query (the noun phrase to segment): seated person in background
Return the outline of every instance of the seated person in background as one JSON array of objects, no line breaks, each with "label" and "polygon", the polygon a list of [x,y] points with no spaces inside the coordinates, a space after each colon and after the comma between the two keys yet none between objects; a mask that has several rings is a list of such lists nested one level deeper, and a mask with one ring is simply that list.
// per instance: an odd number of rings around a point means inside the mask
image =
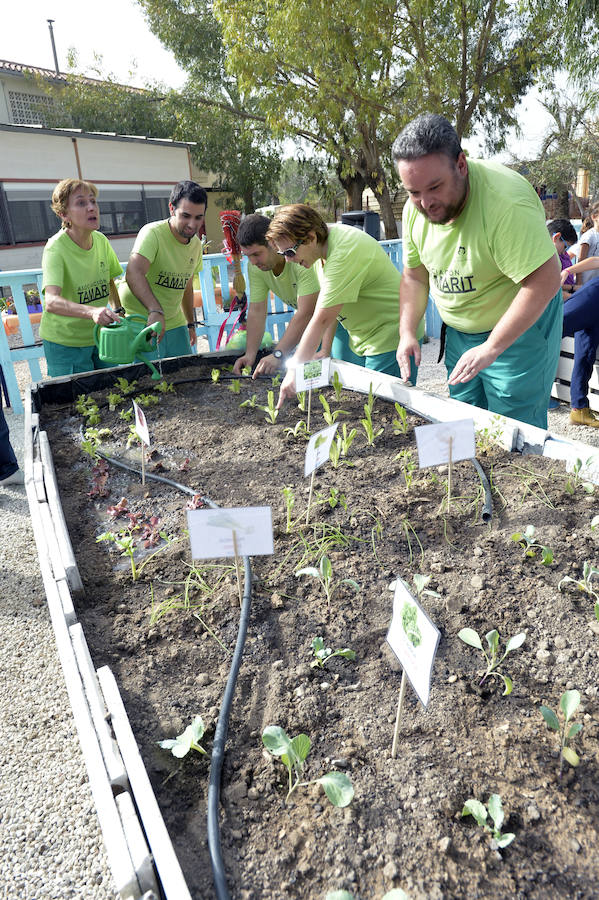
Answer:
[{"label": "seated person in background", "polygon": [[[572,262],[567,250],[578,241],[578,237],[574,228],[568,219],[555,219],[547,225],[548,231],[551,236],[561,264],[562,270],[570,267]],[[569,272],[565,279],[562,279],[562,292],[564,299],[570,296],[575,289],[575,279],[573,274]]]},{"label": "seated person in background", "polygon": [[[599,343],[599,279],[594,279],[583,285],[567,298],[564,303],[563,337],[574,336],[574,356],[570,390],[570,400],[571,404],[570,423],[599,428],[599,420],[589,407],[588,394],[589,381],[592,374]],[[563,282],[571,274],[599,269],[599,256],[595,256],[563,269],[561,275]]]},{"label": "seated person in background", "polygon": [[[283,357],[290,354],[298,343],[313,314],[319,290],[319,282],[316,273],[311,269],[306,270],[279,254],[268,244],[266,236],[271,220],[264,215],[252,214],[243,219],[238,229],[237,238],[243,253],[249,260],[249,288],[250,302],[247,319],[247,340],[245,353],[234,364],[233,373],[240,374],[243,367],[253,365],[265,331],[268,295],[271,290],[285,303],[296,310],[283,335],[271,353],[261,359],[254,370],[253,377],[263,374],[273,374],[281,367]],[[330,355],[330,340],[328,345],[321,350],[325,356]]]},{"label": "seated person in background", "polygon": [[[277,248],[277,252],[309,269],[314,266],[321,287],[314,314],[298,346],[293,361],[297,364],[313,359],[322,340],[338,318],[348,335],[350,348],[357,356],[362,357],[366,368],[400,377],[400,373],[395,354],[399,325],[399,296],[400,274],[378,242],[366,233],[354,227],[338,224],[329,226],[313,208],[303,204],[295,204],[278,210],[268,230],[267,239]],[[282,383],[278,406],[295,393],[294,373],[291,369]],[[412,384],[416,382],[417,370],[413,365],[411,375]],[[418,326],[418,338],[423,336],[423,322]]]},{"label": "seated person in background", "polygon": [[120,319],[115,311],[120,305],[114,279],[122,274],[122,268],[107,238],[99,231],[100,217],[97,199],[98,191],[95,185],[89,182],[68,178],[58,183],[52,194],[52,209],[61,221],[61,230],[48,240],[43,252],[42,263],[42,289],[45,299],[40,328],[49,375],[53,377],[89,371],[107,366],[99,358],[93,335],[95,324],[106,325]]},{"label": "seated person in background", "polygon": [[[599,202],[595,202],[589,209],[589,214],[583,225],[579,242],[578,261],[581,262],[591,257],[599,256]],[[577,280],[577,284],[584,285],[599,276],[599,272],[595,271],[596,267],[591,267],[591,270],[580,270],[581,274]]]},{"label": "seated person in background", "polygon": [[147,316],[148,326],[157,321],[163,325],[153,357],[164,358],[189,354],[196,341],[193,302],[193,275],[201,268],[202,246],[198,233],[204,224],[208,193],[200,185],[188,180],[177,183],[172,190],[169,202],[170,219],[148,223],[140,230],[131,253],[126,274],[126,282],[119,289],[121,303],[127,313]]}]

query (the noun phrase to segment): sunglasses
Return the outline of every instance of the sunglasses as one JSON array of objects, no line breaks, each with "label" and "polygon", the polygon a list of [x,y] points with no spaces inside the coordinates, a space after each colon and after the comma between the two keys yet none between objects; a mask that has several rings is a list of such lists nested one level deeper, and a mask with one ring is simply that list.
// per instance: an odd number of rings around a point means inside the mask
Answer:
[{"label": "sunglasses", "polygon": [[302,242],[301,240],[291,247],[287,248],[284,250],[276,250],[277,254],[289,259],[292,259],[296,254],[298,248]]}]

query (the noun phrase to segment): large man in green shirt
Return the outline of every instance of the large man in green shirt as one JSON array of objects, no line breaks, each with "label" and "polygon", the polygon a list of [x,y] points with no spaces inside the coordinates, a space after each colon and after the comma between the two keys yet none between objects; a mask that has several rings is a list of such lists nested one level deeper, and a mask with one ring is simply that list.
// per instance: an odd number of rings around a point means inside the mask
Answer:
[{"label": "large man in green shirt", "polygon": [[[249,294],[250,304],[247,319],[247,340],[245,353],[236,362],[233,370],[235,374],[240,374],[243,367],[253,365],[264,334],[267,312],[268,297],[270,290],[285,303],[296,310],[284,333],[271,353],[261,359],[254,370],[253,377],[263,374],[274,374],[281,366],[283,360],[298,344],[313,314],[319,290],[318,277],[312,269],[304,269],[276,253],[266,238],[271,219],[259,214],[250,214],[243,219],[238,229],[237,238],[243,253],[249,260]],[[323,347],[324,355],[330,355],[330,340],[327,347]]]},{"label": "large man in green shirt", "polygon": [[393,156],[410,199],[404,208],[402,228],[404,266],[400,292],[400,338],[397,355],[403,379],[408,379],[410,359],[421,360],[416,328],[425,310],[430,289],[446,328],[446,364],[451,397],[546,429],[547,405],[557,366],[562,328],[562,308],[559,261],[547,232],[543,207],[532,186],[518,174],[494,162],[467,160],[453,126],[440,115],[424,114],[406,126],[393,145]]},{"label": "large man in green shirt", "polygon": [[198,233],[204,224],[208,193],[194,181],[185,180],[176,184],[171,192],[169,204],[170,219],[149,223],[140,230],[131,253],[126,274],[126,282],[119,291],[121,303],[128,314],[147,315],[148,324],[160,322],[162,329],[158,339],[160,345],[155,354],[163,358],[189,354],[196,341],[193,304],[193,275],[201,268],[202,246]]}]

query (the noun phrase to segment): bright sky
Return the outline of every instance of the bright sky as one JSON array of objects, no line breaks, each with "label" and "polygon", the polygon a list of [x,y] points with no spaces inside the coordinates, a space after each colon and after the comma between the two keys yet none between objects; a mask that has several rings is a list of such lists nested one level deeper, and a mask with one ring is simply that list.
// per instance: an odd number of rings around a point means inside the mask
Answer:
[{"label": "bright sky", "polygon": [[[47,19],[54,18],[54,34],[60,70],[67,70],[67,51],[73,46],[78,52],[79,71],[87,71],[94,61],[94,52],[103,55],[103,72],[113,74],[121,81],[141,86],[148,80],[157,80],[175,88],[183,86],[186,77],[171,55],[151,32],[136,0],[97,0],[93,3],[83,0],[4,0],[1,25],[2,47],[0,54],[11,61],[53,69],[54,63]],[[514,155],[534,156],[550,119],[539,104],[534,90],[519,107],[519,121],[525,124],[523,138],[509,137],[508,148]],[[466,142],[469,152],[476,157],[481,155],[482,142],[475,138]],[[508,162],[512,155],[508,151],[497,158]],[[137,73],[132,77],[130,73],[134,68]]]},{"label": "bright sky", "polygon": [[[54,61],[47,19],[52,18],[59,68],[66,71],[68,49],[75,46],[79,55],[79,72],[93,64],[95,51],[103,55],[103,71],[115,74],[123,82],[142,85],[146,79],[164,81],[168,86],[180,87],[186,79],[171,55],[151,32],[137,3],[133,0],[69,0],[4,0],[1,20],[2,46],[0,56],[14,62],[54,69]],[[137,74],[132,80],[128,74],[137,62]]]}]

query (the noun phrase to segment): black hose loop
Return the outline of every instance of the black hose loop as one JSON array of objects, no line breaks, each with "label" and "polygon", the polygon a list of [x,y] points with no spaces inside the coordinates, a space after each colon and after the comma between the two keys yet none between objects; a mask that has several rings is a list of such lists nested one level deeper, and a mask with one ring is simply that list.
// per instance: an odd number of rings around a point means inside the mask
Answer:
[{"label": "black hose loop", "polygon": [[483,522],[488,523],[492,517],[492,498],[490,485],[487,477],[482,467],[476,458],[472,458],[472,462],[476,469],[482,485],[484,493],[484,501],[481,515]]}]

